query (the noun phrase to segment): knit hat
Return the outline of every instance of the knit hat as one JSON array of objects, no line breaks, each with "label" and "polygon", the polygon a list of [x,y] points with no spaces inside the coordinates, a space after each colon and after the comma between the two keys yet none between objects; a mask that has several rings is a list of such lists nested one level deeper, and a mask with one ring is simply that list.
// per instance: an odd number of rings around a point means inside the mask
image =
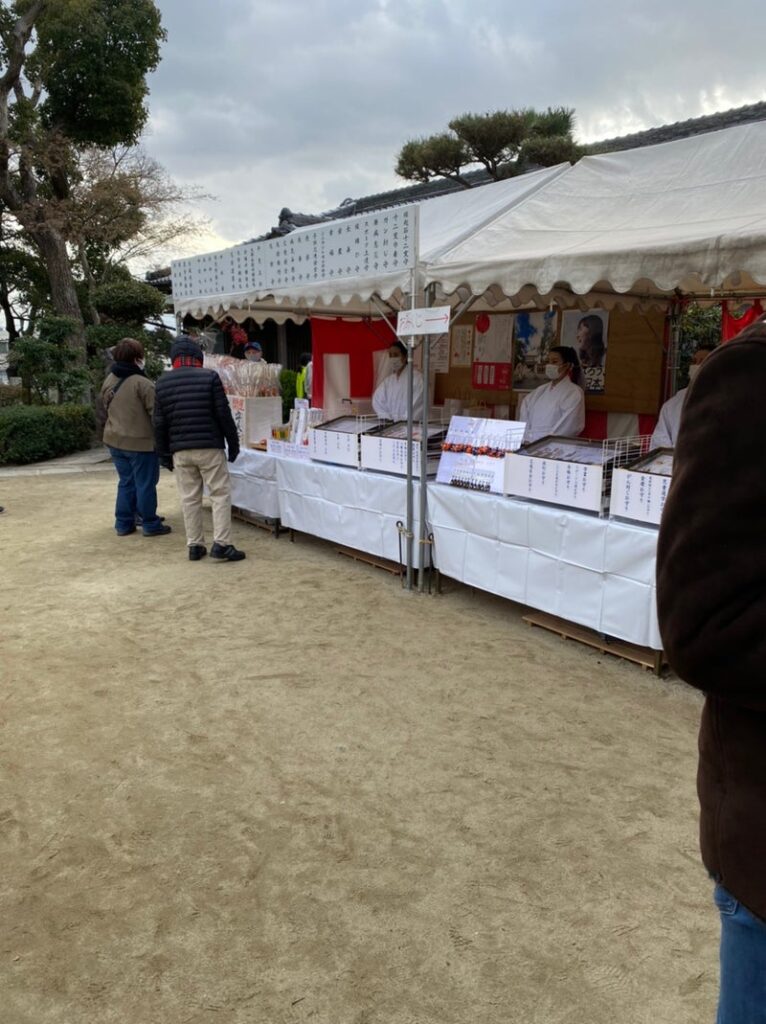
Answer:
[{"label": "knit hat", "polygon": [[170,354],[171,362],[175,362],[177,358],[189,358],[198,361],[201,365],[204,360],[204,355],[200,346],[187,336],[180,335],[175,338],[171,347]]}]

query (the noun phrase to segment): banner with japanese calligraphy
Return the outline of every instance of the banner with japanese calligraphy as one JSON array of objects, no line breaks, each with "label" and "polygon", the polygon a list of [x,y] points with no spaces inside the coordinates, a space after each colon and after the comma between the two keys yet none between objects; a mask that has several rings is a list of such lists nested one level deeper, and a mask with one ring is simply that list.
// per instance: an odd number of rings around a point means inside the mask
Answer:
[{"label": "banner with japanese calligraphy", "polygon": [[382,211],[299,230],[279,238],[247,243],[225,250],[172,262],[173,299],[177,302],[206,297],[265,294],[275,290],[308,285],[314,282],[339,280],[405,271],[414,267],[417,257],[417,206]]}]

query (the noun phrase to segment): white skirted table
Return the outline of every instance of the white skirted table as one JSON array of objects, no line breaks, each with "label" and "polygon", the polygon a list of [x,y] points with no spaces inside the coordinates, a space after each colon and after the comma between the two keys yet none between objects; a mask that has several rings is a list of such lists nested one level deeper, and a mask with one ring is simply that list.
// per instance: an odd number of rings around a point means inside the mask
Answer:
[{"label": "white skirted table", "polygon": [[659,651],[662,647],[656,616],[655,572],[657,529],[592,516],[576,511],[435,484],[428,491],[429,516],[434,536],[434,563],[444,575],[613,637]]},{"label": "white skirted table", "polygon": [[280,516],[277,476],[277,458],[267,453],[243,448],[235,462],[229,465],[232,490],[232,504],[258,517],[268,520],[277,520]]},{"label": "white skirted table", "polygon": [[[276,463],[281,525],[398,563],[400,558],[398,522],[406,522],[406,480],[401,477],[318,462],[279,458]],[[414,511],[418,509],[419,489],[416,481],[414,491]]]},{"label": "white skirted table", "polygon": [[[429,523],[434,535],[433,562],[443,575],[627,642],[658,651],[662,648],[656,617],[655,570],[657,531],[652,527],[599,518],[586,513],[431,483],[428,490]],[[234,504],[255,515],[280,520],[283,526],[391,561],[400,561],[399,526],[406,519],[406,481],[403,477],[243,450],[231,469]],[[415,482],[414,509],[419,508],[419,485]]]}]

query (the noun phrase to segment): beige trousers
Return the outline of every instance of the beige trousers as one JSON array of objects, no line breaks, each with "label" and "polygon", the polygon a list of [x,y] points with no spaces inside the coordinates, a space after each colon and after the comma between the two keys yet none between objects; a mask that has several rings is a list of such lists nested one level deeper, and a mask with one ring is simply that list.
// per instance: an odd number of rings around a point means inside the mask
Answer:
[{"label": "beige trousers", "polygon": [[174,453],[173,460],[175,476],[183,513],[188,545],[204,545],[204,533],[202,506],[203,486],[208,488],[212,509],[214,541],[223,546],[231,545],[231,487],[225,452],[220,449],[188,449]]}]

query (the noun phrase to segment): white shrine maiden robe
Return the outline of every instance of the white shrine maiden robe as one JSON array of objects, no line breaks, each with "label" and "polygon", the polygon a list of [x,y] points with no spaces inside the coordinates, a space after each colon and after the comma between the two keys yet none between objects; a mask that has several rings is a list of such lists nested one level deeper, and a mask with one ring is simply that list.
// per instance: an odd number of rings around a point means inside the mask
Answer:
[{"label": "white shrine maiden robe", "polygon": [[517,414],[517,419],[526,422],[524,442],[531,442],[547,435],[556,435],[573,437],[581,435],[585,425],[585,409],[583,389],[574,383],[567,377],[555,383],[552,382],[539,387],[524,397]]},{"label": "white shrine maiden robe", "polygon": [[682,411],[688,388],[684,388],[679,391],[661,407],[657,425],[651,438],[650,448],[670,447],[674,449],[678,435]]},{"label": "white shrine maiden robe", "polygon": [[[400,374],[392,373],[384,379],[375,391],[372,397],[372,403],[375,413],[381,418],[393,420],[406,420],[408,415],[407,400],[407,372],[406,367]],[[414,420],[418,421],[422,417],[423,403],[423,377],[419,370],[413,369],[413,392]]]}]

